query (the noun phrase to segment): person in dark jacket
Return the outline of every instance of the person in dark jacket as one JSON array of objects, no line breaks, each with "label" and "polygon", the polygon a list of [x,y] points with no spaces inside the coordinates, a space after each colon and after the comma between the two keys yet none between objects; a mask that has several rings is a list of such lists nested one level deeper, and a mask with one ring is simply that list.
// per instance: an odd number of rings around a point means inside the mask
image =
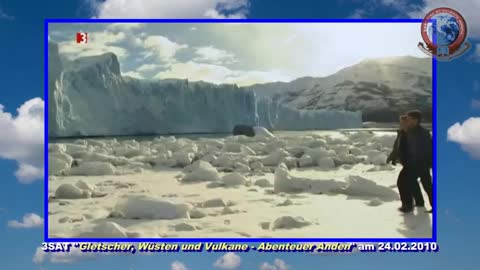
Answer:
[{"label": "person in dark jacket", "polygon": [[406,129],[405,140],[400,140],[399,145],[400,153],[403,167],[397,182],[398,187],[402,204],[398,211],[407,213],[413,211],[413,200],[415,189],[415,184],[418,178],[423,178],[422,185],[429,197],[430,202],[432,205],[432,185],[430,173],[430,169],[432,166],[432,139],[429,131],[421,126],[421,112],[417,111],[411,111],[407,113],[405,125]]},{"label": "person in dark jacket", "polygon": [[[397,136],[393,146],[390,154],[387,159],[387,163],[392,163],[393,166],[399,163],[403,165],[406,161],[405,162],[406,154],[406,135],[407,115],[401,115],[399,121],[399,128],[397,131]],[[412,194],[415,202],[415,206],[420,207],[424,207],[424,200],[418,181],[415,181],[412,186]],[[425,173],[422,174],[421,179],[422,184],[425,187],[424,183],[432,182],[431,181],[430,173],[428,169]],[[397,183],[402,181],[401,177],[402,178],[406,178],[406,171],[402,171],[398,176]]]}]

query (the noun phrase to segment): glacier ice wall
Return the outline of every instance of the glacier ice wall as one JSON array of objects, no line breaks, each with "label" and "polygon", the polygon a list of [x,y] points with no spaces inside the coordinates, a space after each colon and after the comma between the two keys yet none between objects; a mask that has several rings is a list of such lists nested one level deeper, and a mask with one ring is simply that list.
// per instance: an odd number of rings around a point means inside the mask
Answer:
[{"label": "glacier ice wall", "polygon": [[203,82],[190,82],[186,80],[140,80],[122,76],[118,59],[112,52],[97,56],[85,57],[72,61],[61,61],[57,46],[53,43],[49,43],[48,105],[49,137],[156,134],[177,133],[217,133],[230,132],[236,124],[259,125],[274,129],[290,130],[352,128],[361,126],[361,114],[352,112],[316,111],[301,111],[276,104],[266,99],[257,99],[253,91],[233,85],[219,85]]}]

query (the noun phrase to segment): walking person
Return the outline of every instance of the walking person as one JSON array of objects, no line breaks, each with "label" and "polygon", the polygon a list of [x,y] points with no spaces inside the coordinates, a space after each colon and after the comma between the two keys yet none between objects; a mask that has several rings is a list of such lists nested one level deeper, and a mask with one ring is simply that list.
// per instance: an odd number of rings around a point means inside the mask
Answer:
[{"label": "walking person", "polygon": [[[407,115],[401,115],[399,119],[399,128],[397,131],[397,136],[393,145],[392,150],[387,159],[387,163],[392,163],[390,164],[395,165],[398,163],[403,164],[406,154],[405,155],[406,137],[406,127]],[[412,188],[413,188],[412,192],[414,199],[416,207],[424,207],[424,199],[419,185],[417,181],[414,181]],[[397,183],[403,180],[399,179],[406,177],[405,171],[401,171],[397,179]],[[422,179],[426,176],[423,174]],[[402,148],[399,147],[402,145]],[[429,170],[428,173],[429,176]]]},{"label": "walking person", "polygon": [[406,213],[413,211],[413,198],[416,192],[416,186],[418,186],[417,178],[422,178],[422,185],[429,198],[430,204],[433,204],[432,193],[432,185],[430,173],[430,169],[432,165],[432,139],[429,131],[421,126],[421,111],[409,111],[405,120],[405,140],[399,140],[399,153],[403,167],[398,179],[397,184],[399,191],[402,205],[399,209],[399,211]]}]

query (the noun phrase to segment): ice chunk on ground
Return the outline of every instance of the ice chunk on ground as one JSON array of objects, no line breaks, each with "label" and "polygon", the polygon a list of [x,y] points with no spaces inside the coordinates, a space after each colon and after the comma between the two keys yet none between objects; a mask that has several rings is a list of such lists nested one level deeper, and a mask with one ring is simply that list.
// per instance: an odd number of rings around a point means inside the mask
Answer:
[{"label": "ice chunk on ground", "polygon": [[131,195],[120,200],[114,208],[114,213],[121,217],[131,219],[166,219],[189,218],[188,213],[192,208],[191,204],[183,203],[178,203],[167,200],[152,197],[145,195]]},{"label": "ice chunk on ground", "polygon": [[189,212],[190,218],[193,219],[199,219],[207,216],[207,214],[200,210],[195,208],[196,209],[191,209]]},{"label": "ice chunk on ground", "polygon": [[103,222],[95,226],[90,230],[92,231],[84,232],[80,233],[79,237],[84,238],[128,238],[127,233],[125,229],[118,224],[114,222],[106,221],[108,222]]},{"label": "ice chunk on ground", "polygon": [[48,166],[48,174],[51,175],[60,175],[70,168],[70,166],[67,162],[63,160],[52,156],[51,158],[49,155]]},{"label": "ice chunk on ground", "polygon": [[217,158],[217,156],[215,154],[211,153],[209,154],[208,154],[202,157],[201,160],[211,163],[213,163]]},{"label": "ice chunk on ground", "polygon": [[228,206],[228,203],[222,199],[220,198],[213,198],[215,199],[210,199],[202,203],[202,207],[206,208],[223,207]]},{"label": "ice chunk on ground", "polygon": [[222,178],[222,182],[228,187],[234,186],[245,185],[247,181],[247,179],[242,175],[236,172],[232,173],[230,173],[223,176]]},{"label": "ice chunk on ground", "polygon": [[367,161],[375,165],[384,165],[386,164],[387,156],[385,153],[381,152],[374,151],[369,153]]},{"label": "ice chunk on ground", "polygon": [[179,223],[174,226],[175,231],[193,231],[197,230],[196,226],[188,223]]},{"label": "ice chunk on ground", "polygon": [[285,166],[280,166],[275,170],[274,181],[274,191],[277,193],[284,192],[291,193],[300,192],[323,193],[336,193],[346,184],[332,179],[328,180],[315,179],[311,179],[295,177],[291,176]]},{"label": "ice chunk on ground", "polygon": [[86,176],[90,175],[94,176],[103,175],[111,175],[115,174],[115,168],[111,163],[105,162],[87,162],[81,163],[78,167],[74,167],[70,169],[67,173],[67,174],[72,175],[82,175]]},{"label": "ice chunk on ground", "polygon": [[288,156],[288,152],[282,149],[277,149],[277,150],[273,152],[269,155],[267,157],[263,158],[261,162],[262,162],[264,166],[276,166],[280,164],[282,160]]},{"label": "ice chunk on ground", "polygon": [[250,168],[255,171],[261,171],[264,167],[264,166],[261,162],[257,161],[255,161],[250,164]]},{"label": "ice chunk on ground", "polygon": [[261,178],[263,179],[259,179],[254,182],[254,185],[261,187],[269,187],[273,186],[271,182],[267,179],[265,178]]},{"label": "ice chunk on ground", "polygon": [[69,167],[72,163],[73,162],[73,158],[69,155],[65,153],[61,152],[56,152],[54,153],[49,153],[49,158],[54,158],[59,159],[67,163]]},{"label": "ice chunk on ground", "polygon": [[81,189],[78,187],[68,183],[64,184],[62,184],[56,189],[55,193],[55,197],[58,199],[80,199],[87,198],[91,197],[91,193],[90,191]]},{"label": "ice chunk on ground", "polygon": [[324,157],[317,160],[317,166],[322,169],[330,169],[335,168],[335,164],[332,158],[328,157]]},{"label": "ice chunk on ground", "polygon": [[271,224],[271,230],[284,229],[291,229],[304,227],[312,224],[310,223],[312,222],[307,221],[302,217],[283,216],[278,218]]},{"label": "ice chunk on ground", "polygon": [[227,142],[222,149],[222,151],[227,152],[238,153],[242,151],[242,144],[234,142]]},{"label": "ice chunk on ground", "polygon": [[305,153],[306,149],[306,148],[299,146],[294,146],[290,147],[286,147],[285,150],[291,155],[295,157],[299,158]]},{"label": "ice chunk on ground", "polygon": [[308,154],[304,154],[299,160],[299,166],[302,167],[309,167],[314,165],[315,163],[314,159],[309,155]]},{"label": "ice chunk on ground", "polygon": [[391,201],[398,200],[399,197],[397,192],[388,187],[382,186],[371,180],[358,176],[351,175],[346,178],[347,184],[342,193],[353,196],[364,197],[372,197],[377,198],[383,201]]},{"label": "ice chunk on ground", "polygon": [[181,166],[183,167],[191,164],[194,157],[195,156],[194,153],[190,152],[183,151],[179,151],[174,153],[173,152],[172,158],[176,161],[176,165]]},{"label": "ice chunk on ground", "polygon": [[241,147],[241,153],[245,154],[246,155],[254,155],[256,154],[254,150],[253,151],[250,147],[243,145]]},{"label": "ice chunk on ground", "polygon": [[220,178],[217,169],[207,162],[202,160],[199,160],[194,163],[191,167],[188,167],[188,170],[192,172],[187,174],[183,177],[182,182],[186,182],[207,181],[216,181],[220,180]]},{"label": "ice chunk on ground", "polygon": [[76,186],[81,189],[91,191],[91,192],[95,191],[95,187],[89,184],[82,180],[80,180],[76,182],[75,186]]},{"label": "ice chunk on ground", "polygon": [[298,160],[294,157],[292,157],[288,156],[281,160],[281,163],[283,163],[290,169],[292,169],[298,167]]}]

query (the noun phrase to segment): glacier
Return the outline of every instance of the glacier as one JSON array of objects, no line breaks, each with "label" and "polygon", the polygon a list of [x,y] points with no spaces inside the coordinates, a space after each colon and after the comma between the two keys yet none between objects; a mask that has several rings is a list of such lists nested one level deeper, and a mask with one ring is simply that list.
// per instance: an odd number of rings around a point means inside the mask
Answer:
[{"label": "glacier", "polygon": [[234,85],[226,84],[215,84],[204,82],[192,82],[180,79],[150,80],[130,78],[121,74],[120,64],[116,55],[111,52],[96,56],[82,57],[72,61],[63,59],[59,53],[58,45],[49,41],[48,50],[48,133],[50,138],[85,136],[102,136],[191,133],[230,133],[236,124],[260,126],[276,130],[295,130],[357,128],[362,126],[362,116],[360,112],[317,110],[300,110],[288,107],[264,97],[257,97],[254,91]]}]

